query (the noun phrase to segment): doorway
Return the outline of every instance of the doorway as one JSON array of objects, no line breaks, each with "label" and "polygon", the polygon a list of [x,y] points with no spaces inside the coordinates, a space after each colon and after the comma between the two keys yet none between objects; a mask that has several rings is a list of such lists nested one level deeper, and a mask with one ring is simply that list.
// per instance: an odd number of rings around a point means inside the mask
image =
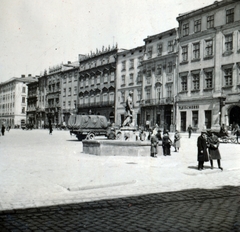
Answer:
[{"label": "doorway", "polygon": [[186,112],[184,111],[185,112],[181,112],[181,132],[186,132]]},{"label": "doorway", "polygon": [[235,125],[236,124],[240,125],[240,108],[239,106],[235,106],[230,110],[229,119],[229,124]]}]

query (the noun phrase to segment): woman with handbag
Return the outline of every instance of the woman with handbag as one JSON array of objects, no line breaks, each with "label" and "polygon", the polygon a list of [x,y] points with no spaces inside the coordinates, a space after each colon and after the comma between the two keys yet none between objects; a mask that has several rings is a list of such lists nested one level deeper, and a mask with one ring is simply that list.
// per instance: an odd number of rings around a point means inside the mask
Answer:
[{"label": "woman with handbag", "polygon": [[171,148],[172,142],[169,136],[168,130],[166,130],[166,131],[163,135],[162,142],[163,154],[164,156],[169,155],[171,155]]}]

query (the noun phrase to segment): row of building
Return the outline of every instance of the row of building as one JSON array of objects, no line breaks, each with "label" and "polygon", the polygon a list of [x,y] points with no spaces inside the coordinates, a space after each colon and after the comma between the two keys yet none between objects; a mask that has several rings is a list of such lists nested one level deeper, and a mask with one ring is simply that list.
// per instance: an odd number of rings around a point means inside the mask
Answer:
[{"label": "row of building", "polygon": [[125,100],[129,92],[133,92],[134,115],[138,126],[144,126],[148,124],[167,128],[171,131],[175,130],[186,131],[189,124],[198,132],[204,128],[218,128],[222,123],[228,126],[240,123],[240,2],[235,0],[224,0],[216,1],[211,5],[182,14],[177,17],[178,27],[145,38],[142,46],[130,49],[120,49],[116,46],[103,47],[87,55],[79,55],[78,61],[59,65],[50,68],[41,75],[34,77],[30,75],[12,79],[0,84],[0,120],[5,121],[9,126],[20,125],[25,122],[32,124],[37,128],[41,128],[48,124],[50,119],[55,125],[67,125],[69,116],[73,114],[93,114],[106,116],[109,121],[121,126],[125,118]]}]

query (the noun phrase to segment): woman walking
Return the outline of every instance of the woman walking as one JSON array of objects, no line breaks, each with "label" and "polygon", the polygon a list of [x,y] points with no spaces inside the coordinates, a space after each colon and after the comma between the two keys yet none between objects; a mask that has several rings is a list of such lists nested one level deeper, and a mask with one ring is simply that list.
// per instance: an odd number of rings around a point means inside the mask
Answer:
[{"label": "woman walking", "polygon": [[175,152],[178,152],[180,147],[180,141],[181,137],[179,132],[177,129],[174,136],[174,142]]},{"label": "woman walking", "polygon": [[151,152],[150,156],[156,158],[158,157],[156,156],[158,152],[158,139],[156,135],[157,133],[156,129],[155,131],[154,129],[150,139],[151,143],[151,147],[150,154]]}]

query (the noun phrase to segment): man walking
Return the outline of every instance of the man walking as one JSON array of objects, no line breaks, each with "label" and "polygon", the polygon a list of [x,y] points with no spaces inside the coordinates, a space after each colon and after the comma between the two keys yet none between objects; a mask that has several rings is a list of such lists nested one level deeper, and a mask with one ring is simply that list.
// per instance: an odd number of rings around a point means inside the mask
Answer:
[{"label": "man walking", "polygon": [[192,126],[190,124],[187,129],[189,134],[189,139],[191,136],[192,130]]}]

